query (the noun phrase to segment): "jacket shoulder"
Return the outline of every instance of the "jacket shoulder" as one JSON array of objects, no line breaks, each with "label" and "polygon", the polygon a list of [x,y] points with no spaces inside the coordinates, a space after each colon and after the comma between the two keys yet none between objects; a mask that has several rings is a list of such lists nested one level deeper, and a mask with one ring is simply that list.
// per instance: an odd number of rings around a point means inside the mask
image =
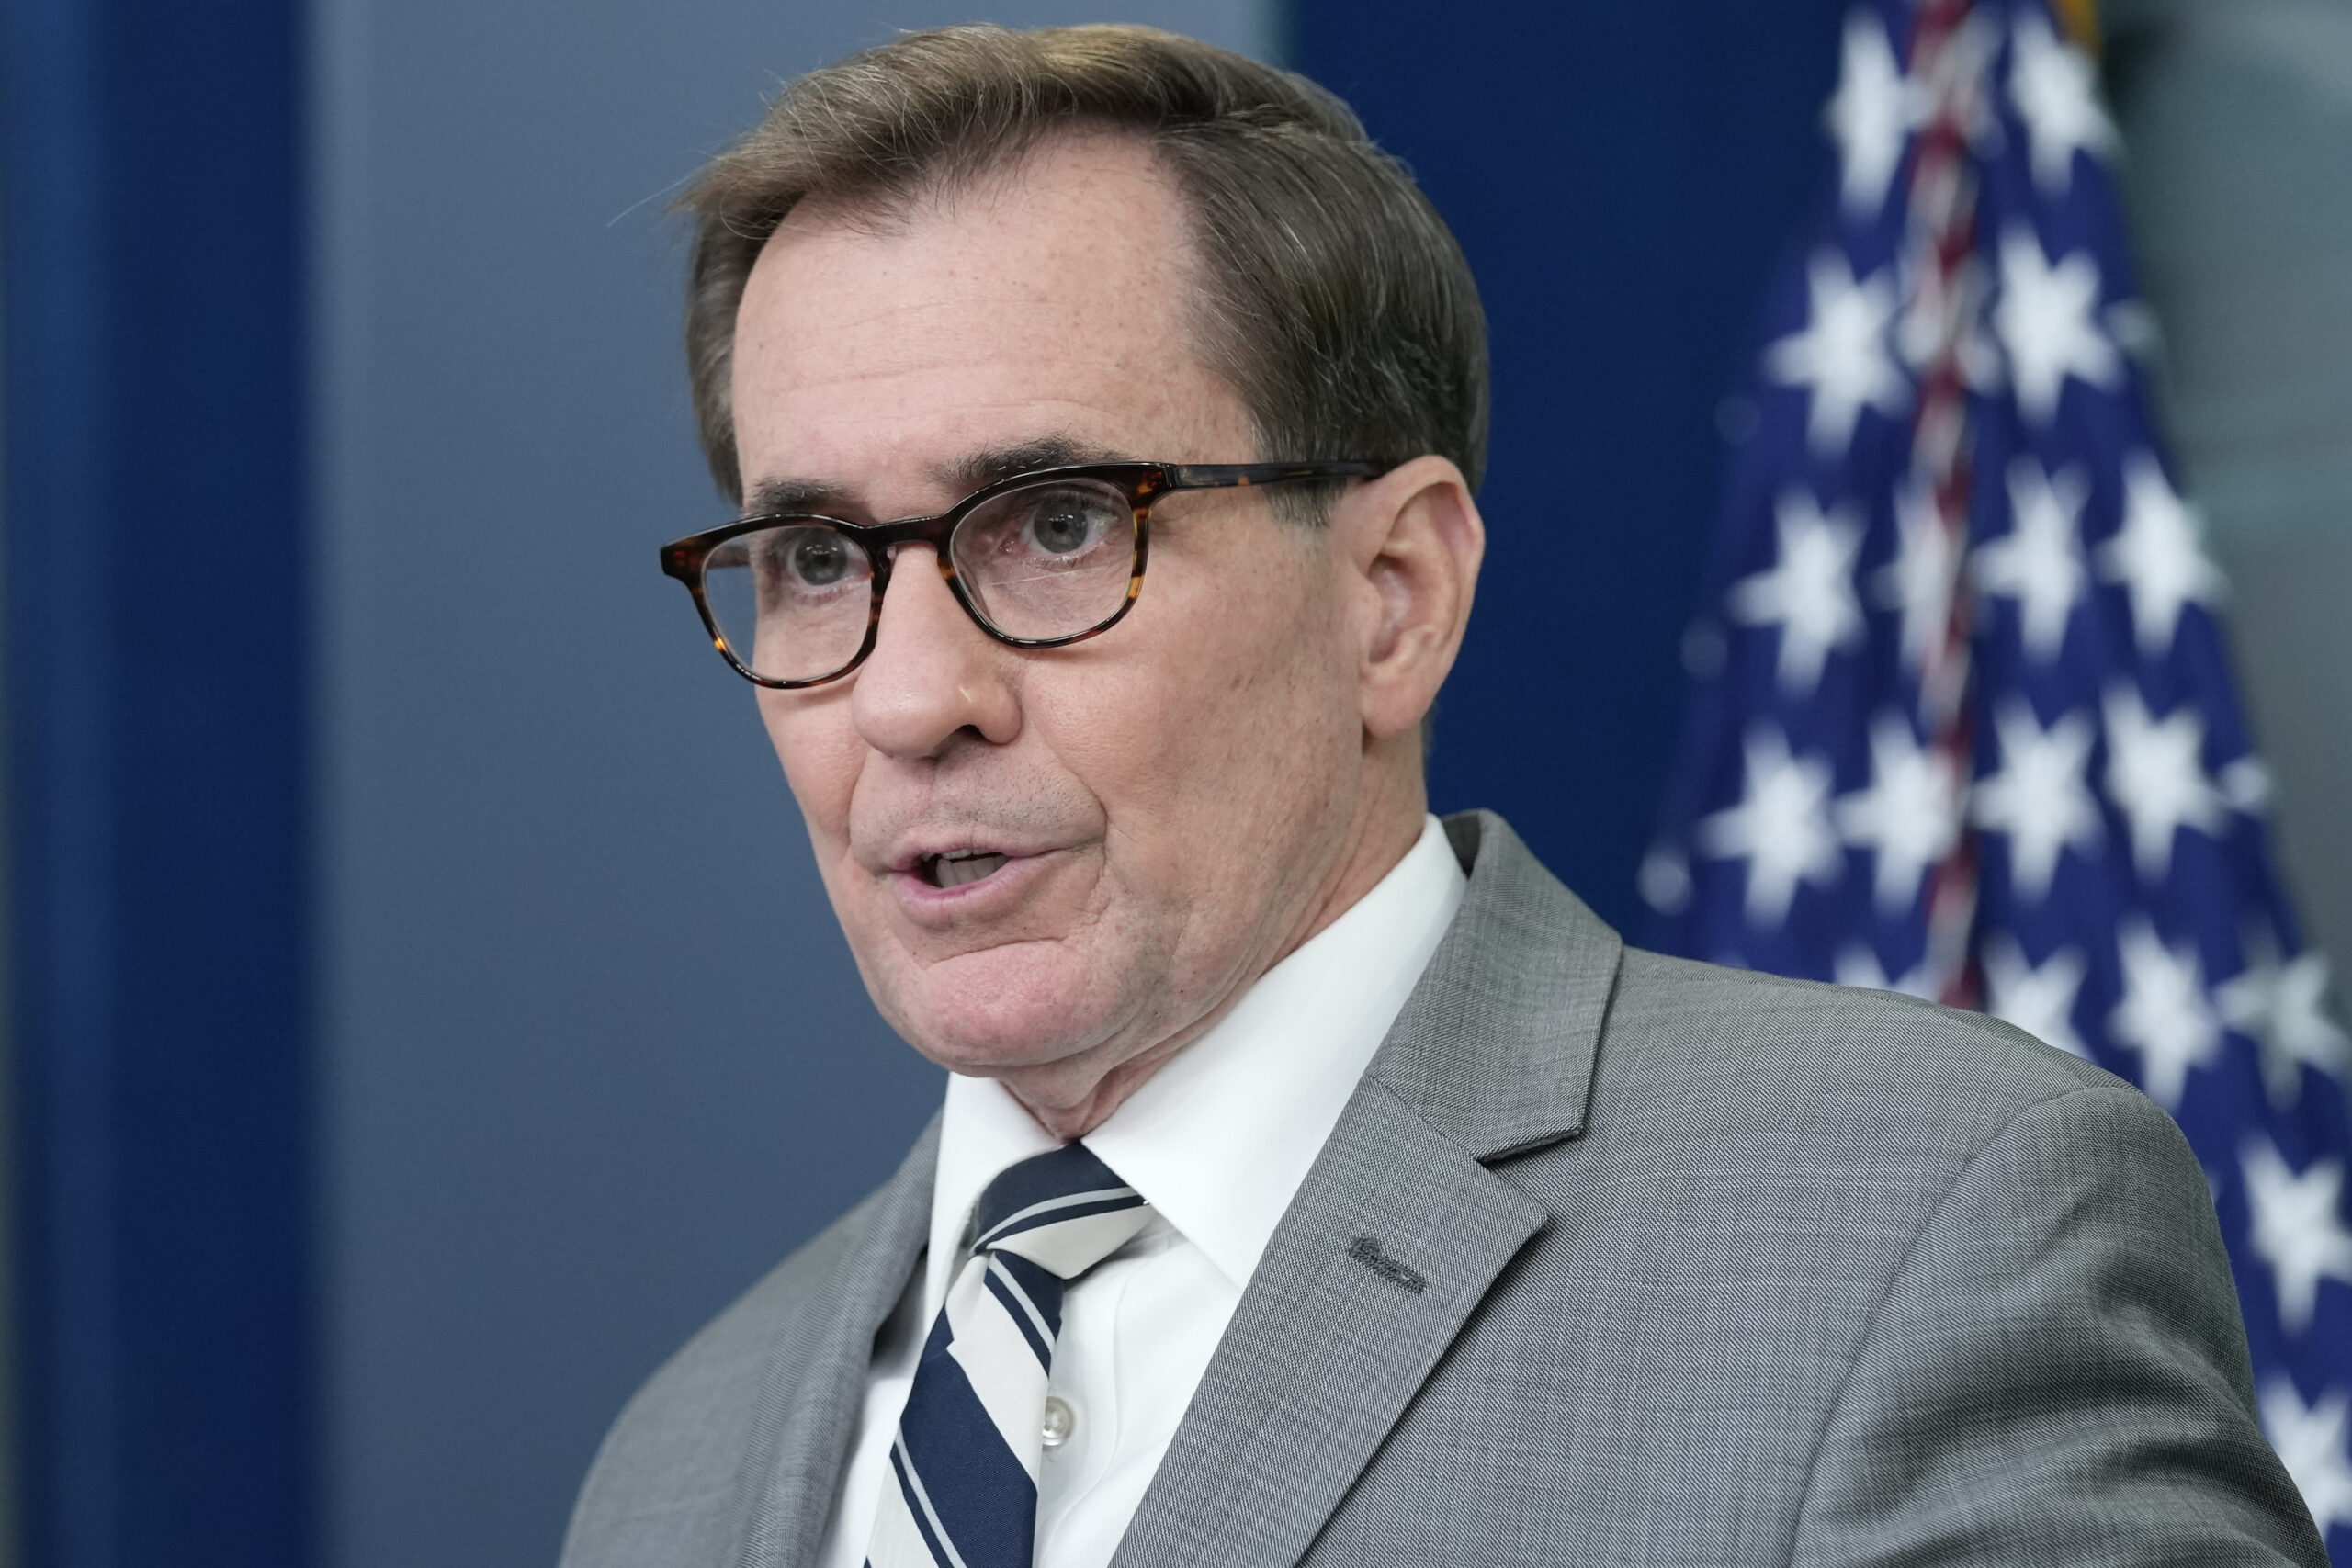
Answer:
[{"label": "jacket shoulder", "polygon": [[1900,993],[1791,979],[1627,948],[1610,1007],[1603,1055],[1625,1082],[1655,1090],[1679,1083],[1717,1082],[1789,1100],[1789,1110],[1800,1110],[1810,1093],[1827,1093],[1831,1103],[1871,1100],[1892,1111],[1912,1103],[1940,1117],[1990,1118],[1996,1125],[2027,1107],[2086,1089],[2133,1089],[2124,1079],[1989,1015],[1939,1006]]}]

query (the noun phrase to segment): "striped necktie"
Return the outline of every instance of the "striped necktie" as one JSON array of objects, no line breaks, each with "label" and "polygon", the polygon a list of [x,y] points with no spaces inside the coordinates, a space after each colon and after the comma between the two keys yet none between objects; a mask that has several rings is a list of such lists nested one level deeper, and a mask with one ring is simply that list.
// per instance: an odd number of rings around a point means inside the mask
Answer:
[{"label": "striped necktie", "polygon": [[868,1568],[1032,1568],[1046,1399],[1065,1287],[1145,1228],[1151,1213],[1139,1195],[1079,1143],[1011,1167],[991,1183],[978,1202],[973,1254],[958,1273],[925,1343],[895,1438],[867,1553]]}]

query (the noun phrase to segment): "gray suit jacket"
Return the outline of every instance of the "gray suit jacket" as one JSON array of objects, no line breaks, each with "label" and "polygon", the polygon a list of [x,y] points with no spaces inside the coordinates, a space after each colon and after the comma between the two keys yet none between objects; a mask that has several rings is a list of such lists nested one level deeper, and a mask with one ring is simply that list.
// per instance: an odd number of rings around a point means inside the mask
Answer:
[{"label": "gray suit jacket", "polygon": [[[1779,980],[1629,951],[1489,815],[1447,823],[1472,880],[1464,907],[1279,1227],[1116,1557],[1117,1568],[1394,1564],[2297,1563],[2324,1568],[2320,1540],[2256,1427],[2238,1311],[2201,1172],[2168,1118],[2132,1088],[1997,1022],[1886,995]],[[628,1405],[599,1453],[572,1519],[564,1568],[786,1568],[816,1552],[857,1413],[871,1344],[924,1249],[936,1125],[890,1181],[780,1267],[677,1354]]]}]

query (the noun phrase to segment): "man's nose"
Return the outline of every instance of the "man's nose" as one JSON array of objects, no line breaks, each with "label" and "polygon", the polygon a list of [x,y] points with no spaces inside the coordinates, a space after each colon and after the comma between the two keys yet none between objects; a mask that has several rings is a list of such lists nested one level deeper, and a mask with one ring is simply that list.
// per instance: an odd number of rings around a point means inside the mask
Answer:
[{"label": "man's nose", "polygon": [[865,743],[889,756],[912,759],[937,756],[954,735],[968,728],[994,744],[1011,740],[1019,728],[1018,696],[1007,681],[1010,650],[988,637],[965,612],[939,571],[935,552],[928,545],[910,544],[898,547],[872,651],[855,673],[852,713]]}]

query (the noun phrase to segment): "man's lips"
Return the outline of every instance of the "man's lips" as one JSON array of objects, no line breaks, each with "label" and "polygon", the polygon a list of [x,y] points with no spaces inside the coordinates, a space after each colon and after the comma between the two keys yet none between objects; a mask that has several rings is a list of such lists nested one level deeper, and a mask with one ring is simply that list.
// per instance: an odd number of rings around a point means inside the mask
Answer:
[{"label": "man's lips", "polygon": [[883,857],[878,874],[905,901],[927,907],[965,906],[983,895],[1012,891],[1063,846],[1026,840],[1008,841],[987,832],[934,831],[908,837]]},{"label": "man's lips", "polygon": [[944,932],[967,928],[974,920],[991,921],[1022,908],[1059,857],[1049,849],[1023,853],[996,848],[972,849],[920,855],[903,869],[888,871],[880,878],[900,916],[921,928]]},{"label": "man's lips", "polygon": [[932,886],[942,886],[941,870],[948,871],[947,885],[977,880],[1008,861],[1041,856],[1064,847],[1063,843],[1034,835],[985,827],[947,825],[904,830],[876,847],[854,848],[854,855],[872,874],[887,876],[915,876]]},{"label": "man's lips", "polygon": [[1011,857],[1004,852],[973,850],[929,857],[918,863],[918,873],[933,886],[944,889],[967,886],[983,880],[1005,865]]}]

